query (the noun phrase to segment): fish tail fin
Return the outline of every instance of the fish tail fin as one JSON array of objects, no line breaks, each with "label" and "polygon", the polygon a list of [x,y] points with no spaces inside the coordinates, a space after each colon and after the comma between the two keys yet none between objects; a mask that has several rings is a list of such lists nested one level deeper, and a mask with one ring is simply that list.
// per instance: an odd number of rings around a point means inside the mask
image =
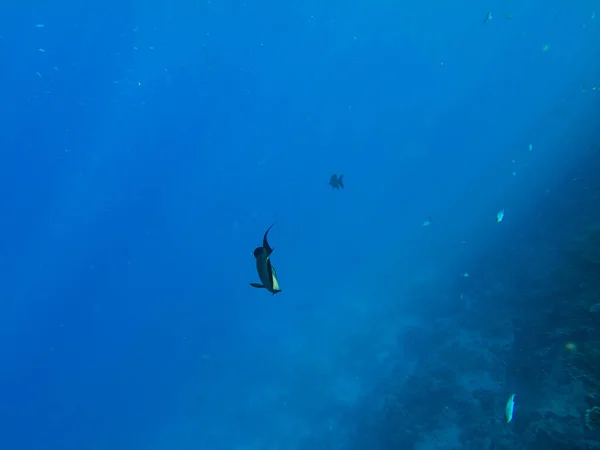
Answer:
[{"label": "fish tail fin", "polygon": [[343,178],[343,174],[341,174],[338,178],[338,182],[339,186],[343,189],[346,187],[344,187]]},{"label": "fish tail fin", "polygon": [[278,293],[282,292],[282,290],[280,289],[274,289],[273,291],[273,295],[277,294]]}]

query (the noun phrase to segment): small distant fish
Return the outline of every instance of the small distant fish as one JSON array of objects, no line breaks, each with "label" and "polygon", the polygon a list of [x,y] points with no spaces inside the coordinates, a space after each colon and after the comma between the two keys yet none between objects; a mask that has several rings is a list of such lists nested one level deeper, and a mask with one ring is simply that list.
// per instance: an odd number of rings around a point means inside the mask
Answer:
[{"label": "small distant fish", "polygon": [[589,312],[592,313],[599,313],[600,311],[600,303],[597,303],[589,307]]},{"label": "small distant fish", "polygon": [[427,216],[429,217],[423,222],[422,226],[425,227],[426,227],[432,224],[432,220],[431,216]]},{"label": "small distant fish", "polygon": [[501,211],[497,213],[496,218],[496,222],[498,223],[502,222],[502,221],[504,217],[504,209],[501,210]]},{"label": "small distant fish", "polygon": [[513,417],[515,402],[515,398],[516,394],[511,394],[506,404],[505,414],[506,416],[506,423],[510,423],[512,421]]},{"label": "small distant fish", "polygon": [[531,144],[529,144],[528,149],[530,151],[534,150],[533,149],[533,145]]},{"label": "small distant fish", "polygon": [[491,19],[492,21],[492,13],[490,12],[488,12],[486,17],[483,23],[488,23]]},{"label": "small distant fish", "polygon": [[274,249],[269,244],[267,240],[268,233],[274,225],[274,222],[266,231],[263,238],[263,245],[255,249],[253,253],[256,260],[256,266],[259,278],[262,284],[254,283],[250,283],[250,286],[257,288],[263,288],[272,293],[273,295],[281,292],[276,272],[271,262],[270,257]]},{"label": "small distant fish", "polygon": [[344,189],[343,177],[342,173],[339,177],[335,174],[333,174],[330,178],[329,182],[328,184],[332,186],[332,189],[340,189],[340,188]]}]

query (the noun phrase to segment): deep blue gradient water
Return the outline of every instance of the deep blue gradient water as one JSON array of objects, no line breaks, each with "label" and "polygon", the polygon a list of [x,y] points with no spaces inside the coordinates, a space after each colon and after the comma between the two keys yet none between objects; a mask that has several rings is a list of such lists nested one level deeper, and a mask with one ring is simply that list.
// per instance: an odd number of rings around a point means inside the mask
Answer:
[{"label": "deep blue gradient water", "polygon": [[[477,267],[499,249],[518,252],[538,230],[570,225],[574,211],[554,213],[553,201],[567,209],[564,188],[597,152],[600,91],[600,19],[598,2],[418,2],[211,0],[124,2],[9,2],[0,8],[0,186],[0,448],[9,450],[190,449],[224,450],[297,449],[309,436],[335,433],[336,446],[310,448],[349,448],[342,419],[396,366],[409,375],[413,356],[396,352],[396,334],[405,326],[425,327],[427,316],[416,312],[412,293],[426,286],[441,305],[458,298],[442,288],[449,281],[492,280],[494,275]],[[247,285],[257,280],[252,251],[275,220],[269,239],[283,292],[275,296]],[[343,173],[347,188],[336,192],[327,185],[331,173]],[[494,217],[504,208],[505,220],[498,224]],[[432,226],[421,226],[430,215]]]}]

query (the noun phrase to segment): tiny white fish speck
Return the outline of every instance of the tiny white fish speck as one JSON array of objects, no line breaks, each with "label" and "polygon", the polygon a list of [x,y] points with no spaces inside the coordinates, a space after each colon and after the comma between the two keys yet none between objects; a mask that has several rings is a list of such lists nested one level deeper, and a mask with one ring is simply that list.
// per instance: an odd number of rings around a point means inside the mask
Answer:
[{"label": "tiny white fish speck", "polygon": [[504,209],[501,210],[501,211],[497,213],[496,218],[496,222],[501,223],[504,217]]}]

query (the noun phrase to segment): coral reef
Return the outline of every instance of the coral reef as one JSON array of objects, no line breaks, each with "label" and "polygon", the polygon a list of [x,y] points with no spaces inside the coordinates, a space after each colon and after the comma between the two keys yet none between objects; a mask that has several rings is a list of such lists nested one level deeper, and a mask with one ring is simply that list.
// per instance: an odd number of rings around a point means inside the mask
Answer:
[{"label": "coral reef", "polygon": [[[380,450],[397,448],[410,449],[527,450],[536,449],[600,449],[600,316],[589,309],[600,302],[600,226],[590,226],[575,238],[565,239],[555,265],[526,266],[528,277],[515,279],[514,272],[521,273],[519,266],[504,267],[497,261],[489,261],[488,271],[496,277],[505,276],[504,280],[480,284],[464,296],[462,286],[448,285],[442,291],[455,293],[468,306],[444,309],[444,314],[431,315],[428,327],[408,328],[399,332],[398,343],[405,358],[410,360],[412,369],[408,376],[391,376],[362,400],[360,415],[352,415],[347,421],[356,424],[348,439],[349,445],[338,448]],[[507,425],[503,416],[505,402],[511,393],[518,393],[514,420]],[[407,361],[398,361],[395,373],[404,374]],[[540,260],[544,260],[544,251],[551,251],[541,243],[537,253]],[[433,296],[426,301],[432,306],[437,301]],[[491,312],[491,305],[502,305]]]},{"label": "coral reef", "polygon": [[581,234],[573,238],[571,246],[568,250],[573,254],[573,259],[578,263],[578,267],[581,267],[591,269],[600,269],[600,225],[596,224],[586,228]]},{"label": "coral reef", "polygon": [[600,428],[600,406],[595,406],[587,410],[585,414],[585,421],[586,425],[590,430],[595,431]]}]

